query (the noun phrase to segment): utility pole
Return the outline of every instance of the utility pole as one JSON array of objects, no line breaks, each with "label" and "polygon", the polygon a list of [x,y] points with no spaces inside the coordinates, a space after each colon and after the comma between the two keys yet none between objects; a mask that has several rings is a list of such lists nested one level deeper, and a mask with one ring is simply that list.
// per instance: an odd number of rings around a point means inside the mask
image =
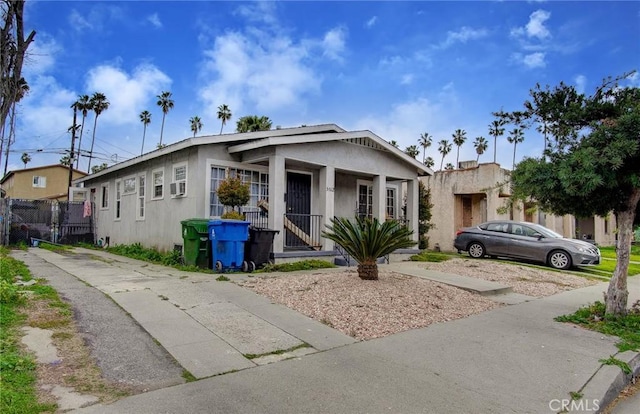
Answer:
[{"label": "utility pole", "polygon": [[71,144],[69,164],[69,168],[68,187],[71,187],[72,183],[73,171],[73,159],[75,154],[74,150],[75,142],[76,124],[77,114],[77,108],[74,104],[73,111],[73,124],[71,128],[71,136],[72,134]]}]

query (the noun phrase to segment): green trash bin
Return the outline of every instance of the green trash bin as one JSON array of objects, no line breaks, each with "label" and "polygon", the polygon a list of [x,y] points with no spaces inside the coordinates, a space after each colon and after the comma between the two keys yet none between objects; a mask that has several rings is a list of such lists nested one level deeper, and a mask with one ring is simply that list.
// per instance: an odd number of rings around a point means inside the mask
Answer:
[{"label": "green trash bin", "polygon": [[208,227],[209,219],[199,218],[194,218],[181,221],[183,241],[183,255],[185,265],[194,265],[203,268],[211,268],[210,253],[210,243],[208,231]]}]

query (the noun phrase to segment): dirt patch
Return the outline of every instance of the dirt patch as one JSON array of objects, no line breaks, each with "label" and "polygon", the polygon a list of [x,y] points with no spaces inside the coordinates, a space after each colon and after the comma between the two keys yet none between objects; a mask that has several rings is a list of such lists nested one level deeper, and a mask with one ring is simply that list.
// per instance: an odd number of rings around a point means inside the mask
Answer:
[{"label": "dirt patch", "polygon": [[285,275],[277,277],[255,278],[241,284],[256,292],[357,339],[364,340],[382,337],[406,330],[424,327],[431,324],[459,319],[501,306],[490,299],[442,284],[393,272],[380,271],[378,281],[366,281],[359,278],[355,269],[342,272]]}]

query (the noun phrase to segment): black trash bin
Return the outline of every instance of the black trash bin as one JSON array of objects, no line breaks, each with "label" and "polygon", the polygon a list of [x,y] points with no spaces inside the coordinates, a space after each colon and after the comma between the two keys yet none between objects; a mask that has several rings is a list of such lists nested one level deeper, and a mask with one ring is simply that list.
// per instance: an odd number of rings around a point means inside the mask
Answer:
[{"label": "black trash bin", "polygon": [[269,263],[270,257],[272,250],[274,237],[280,231],[263,228],[260,228],[251,226],[249,229],[249,239],[245,245],[245,260],[250,263],[252,262],[256,269],[257,268],[261,267],[268,263]]}]

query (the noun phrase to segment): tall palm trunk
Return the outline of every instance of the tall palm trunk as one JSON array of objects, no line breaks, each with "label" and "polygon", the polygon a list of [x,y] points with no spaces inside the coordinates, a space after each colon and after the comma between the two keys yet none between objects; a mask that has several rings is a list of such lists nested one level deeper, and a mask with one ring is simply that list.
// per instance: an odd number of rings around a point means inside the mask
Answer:
[{"label": "tall palm trunk", "polygon": [[76,169],[79,169],[79,163],[81,155],[81,145],[83,133],[84,125],[86,117],[87,116],[83,114],[82,123],[80,131],[79,139],[78,144],[78,156],[76,160]]},{"label": "tall palm trunk", "polygon": [[163,113],[163,115],[161,127],[161,132],[159,145],[162,146],[163,132],[165,120],[166,113]]},{"label": "tall palm trunk", "polygon": [[494,135],[494,151],[493,162],[495,165],[496,161],[496,157],[497,143],[497,135]]},{"label": "tall palm trunk", "polygon": [[221,125],[221,127],[219,135],[221,135],[223,130],[224,124],[226,123],[222,122]]},{"label": "tall palm trunk", "polygon": [[513,157],[512,170],[515,169],[516,152],[517,145],[517,141],[515,142],[514,143],[514,150]]},{"label": "tall palm trunk", "polygon": [[93,156],[93,151],[95,139],[95,135],[97,123],[98,115],[96,115],[94,121],[94,126],[92,135],[92,139],[89,154],[89,158],[87,170],[87,173],[90,173],[91,169],[91,164]]},{"label": "tall palm trunk", "polygon": [[144,147],[145,138],[146,134],[146,129],[147,125],[145,124],[144,123],[143,136],[141,151],[141,155],[143,155]]}]

